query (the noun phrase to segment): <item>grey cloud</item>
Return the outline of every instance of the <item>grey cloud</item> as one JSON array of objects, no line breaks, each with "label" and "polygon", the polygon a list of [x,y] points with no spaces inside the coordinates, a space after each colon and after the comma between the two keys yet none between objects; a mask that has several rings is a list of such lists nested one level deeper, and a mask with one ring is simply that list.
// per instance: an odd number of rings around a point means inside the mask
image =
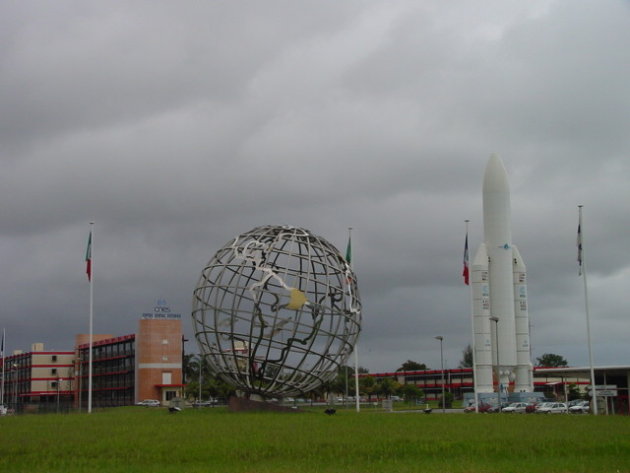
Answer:
[{"label": "grey cloud", "polygon": [[470,220],[470,254],[482,240],[481,183],[488,154],[498,151],[508,170],[512,190],[513,236],[528,266],[533,356],[556,351],[577,365],[586,363],[583,298],[576,261],[577,204],[583,204],[597,361],[623,364],[630,354],[622,338],[629,262],[627,256],[628,194],[628,62],[620,45],[628,43],[627,5],[622,3],[551,0],[527,4],[515,1],[471,2],[293,2],[289,0],[265,2],[37,2],[5,3],[0,7],[0,202],[0,251],[3,263],[0,285],[5,310],[0,321],[10,335],[10,348],[26,348],[34,340],[65,349],[86,326],[87,286],[82,259],[90,220],[96,220],[97,330],[117,334],[134,332],[139,314],[161,297],[187,317],[193,287],[205,262],[232,237],[263,223],[305,226],[344,250],[348,226],[353,226],[353,251],[364,307],[364,325],[360,345],[361,363],[373,370],[394,370],[407,358],[438,366],[440,353],[433,336],[444,335],[448,366],[456,366],[470,337],[469,293],[461,278],[465,218]]}]

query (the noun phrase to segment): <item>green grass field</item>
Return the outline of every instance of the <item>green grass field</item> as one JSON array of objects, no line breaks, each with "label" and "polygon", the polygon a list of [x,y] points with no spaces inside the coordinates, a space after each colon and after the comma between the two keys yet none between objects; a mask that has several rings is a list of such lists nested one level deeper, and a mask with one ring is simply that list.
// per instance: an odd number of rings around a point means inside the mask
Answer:
[{"label": "green grass field", "polygon": [[485,415],[396,413],[340,411],[334,416],[325,416],[322,411],[301,413],[231,413],[222,408],[190,409],[172,415],[163,408],[113,408],[88,414],[14,416],[0,418],[0,473],[38,472],[46,473],[101,472],[179,472],[281,473],[320,472],[541,472],[630,472],[630,418],[618,416],[556,415]]}]

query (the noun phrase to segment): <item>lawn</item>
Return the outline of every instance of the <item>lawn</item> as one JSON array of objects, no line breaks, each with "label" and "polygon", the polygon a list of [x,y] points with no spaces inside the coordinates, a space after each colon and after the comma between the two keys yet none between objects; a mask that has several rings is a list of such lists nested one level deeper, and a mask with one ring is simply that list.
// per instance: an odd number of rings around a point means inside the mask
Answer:
[{"label": "lawn", "polygon": [[319,412],[293,413],[231,413],[222,408],[189,409],[172,415],[164,408],[143,408],[131,407],[105,410],[87,414],[14,416],[0,418],[0,472],[15,473],[38,471],[46,473],[100,472],[125,473],[143,472],[219,472],[242,473],[267,472],[283,473],[318,472],[520,472],[630,472],[630,418],[618,416],[558,415],[519,415],[390,413],[341,411],[332,417]]}]

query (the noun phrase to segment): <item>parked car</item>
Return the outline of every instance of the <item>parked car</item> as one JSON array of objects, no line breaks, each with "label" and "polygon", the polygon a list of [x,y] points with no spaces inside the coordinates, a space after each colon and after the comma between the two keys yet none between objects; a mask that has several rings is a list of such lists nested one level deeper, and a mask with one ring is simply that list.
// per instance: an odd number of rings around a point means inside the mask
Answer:
[{"label": "parked car", "polygon": [[586,400],[582,400],[582,401],[569,407],[569,412],[572,413],[586,413],[590,412],[590,402]]},{"label": "parked car", "polygon": [[545,405],[537,409],[538,413],[550,414],[559,413],[567,413],[567,405],[564,403],[545,403]]},{"label": "parked car", "polygon": [[211,407],[217,403],[218,402],[214,399],[210,399],[212,400],[202,401],[193,401],[192,406],[196,408],[201,407]]},{"label": "parked car", "polygon": [[[492,406],[493,405],[482,403],[479,404],[478,412],[481,413],[487,413],[490,408],[491,410]],[[476,412],[475,405],[476,404],[472,403],[464,409],[464,413],[469,413]]]},{"label": "parked car", "polygon": [[535,408],[535,412],[538,413],[540,409],[545,408],[554,403],[552,402],[541,402],[537,404]]},{"label": "parked car", "polygon": [[476,412],[476,406],[474,403],[470,403],[469,405],[464,408],[464,412],[467,413]]},{"label": "parked car", "polygon": [[160,407],[160,401],[151,399],[146,399],[144,400],[139,402],[135,405],[141,406],[150,407]]},{"label": "parked car", "polygon": [[537,403],[529,403],[526,408],[525,413],[535,413],[537,408],[539,404]]},{"label": "parked car", "polygon": [[507,413],[525,413],[528,406],[528,404],[524,402],[516,402],[512,403],[506,407],[502,408],[502,412]]}]

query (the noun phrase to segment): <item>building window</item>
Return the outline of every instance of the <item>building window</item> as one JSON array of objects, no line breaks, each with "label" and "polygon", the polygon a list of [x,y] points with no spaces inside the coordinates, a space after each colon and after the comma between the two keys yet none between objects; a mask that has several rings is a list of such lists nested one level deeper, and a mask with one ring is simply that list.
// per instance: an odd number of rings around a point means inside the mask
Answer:
[{"label": "building window", "polygon": [[165,393],[165,397],[166,401],[169,401],[175,398],[177,393],[176,391],[166,391]]},{"label": "building window", "polygon": [[58,361],[57,360],[57,355],[52,355],[51,357],[51,361],[54,362]]},{"label": "building window", "polygon": [[55,375],[57,374],[57,370],[58,369],[54,368],[52,369],[51,370],[51,375]]}]

